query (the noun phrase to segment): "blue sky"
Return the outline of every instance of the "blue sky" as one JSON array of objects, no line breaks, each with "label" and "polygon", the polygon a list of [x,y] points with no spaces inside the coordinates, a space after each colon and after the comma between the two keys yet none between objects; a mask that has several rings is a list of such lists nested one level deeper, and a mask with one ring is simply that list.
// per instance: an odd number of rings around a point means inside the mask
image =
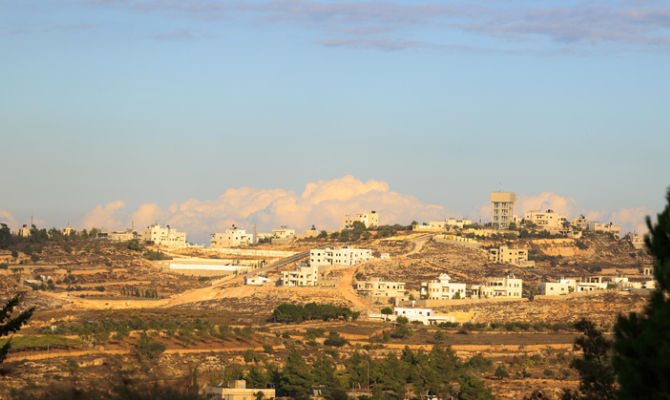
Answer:
[{"label": "blue sky", "polygon": [[131,209],[154,202],[164,209],[190,199],[213,200],[230,188],[286,189],[300,194],[308,182],[338,179],[349,174],[364,182],[373,179],[387,182],[391,189],[466,216],[487,199],[489,191],[500,187],[530,196],[549,191],[575,200],[579,210],[613,210],[640,207],[656,212],[661,209],[670,171],[670,5],[659,1],[539,1],[409,2],[150,0],[0,1],[0,136],[2,140],[0,208],[20,222],[34,214],[51,226],[77,220],[98,205],[121,199]]}]

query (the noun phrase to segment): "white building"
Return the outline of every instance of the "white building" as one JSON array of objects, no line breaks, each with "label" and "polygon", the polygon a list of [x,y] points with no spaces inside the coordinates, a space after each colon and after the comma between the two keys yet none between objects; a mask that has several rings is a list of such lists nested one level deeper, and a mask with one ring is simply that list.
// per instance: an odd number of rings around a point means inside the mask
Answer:
[{"label": "white building", "polygon": [[572,279],[561,279],[556,282],[544,282],[540,283],[539,288],[539,293],[542,295],[562,295],[574,292],[576,290],[577,282]]},{"label": "white building", "polygon": [[588,227],[590,231],[601,233],[609,233],[613,235],[617,239],[619,239],[621,230],[619,227],[610,222],[606,224],[601,224],[597,222],[590,222]]},{"label": "white building", "polygon": [[280,239],[290,239],[295,237],[295,230],[293,229],[288,229],[287,227],[283,226],[278,229],[272,229],[273,235],[271,235],[275,238]]},{"label": "white building", "polygon": [[466,283],[451,283],[449,275],[445,273],[439,275],[438,279],[427,282],[421,282],[420,294],[422,299],[441,299],[466,298]]},{"label": "white building", "polygon": [[455,228],[462,229],[465,227],[463,226],[472,225],[472,221],[468,219],[462,218],[464,219],[447,218],[445,222],[446,227],[451,228]]},{"label": "white building", "polygon": [[244,284],[247,285],[261,286],[267,283],[271,283],[271,279],[258,275],[260,276],[250,276],[252,277],[246,276],[244,279]]},{"label": "white building", "polygon": [[569,224],[567,219],[564,215],[556,214],[553,210],[549,209],[544,212],[533,210],[526,212],[524,216],[524,223],[532,222],[539,230],[545,230],[552,234],[564,234],[567,232]]},{"label": "white building", "polygon": [[491,192],[490,198],[492,209],[492,223],[495,228],[500,229],[507,229],[510,223],[513,222],[514,215],[514,208],[516,197],[514,193],[510,192]]},{"label": "white building", "polygon": [[349,247],[336,249],[330,248],[322,248],[310,250],[310,265],[315,266],[344,265],[353,265],[373,259],[372,251],[368,249],[364,249],[350,248]]},{"label": "white building", "polygon": [[186,234],[183,232],[179,232],[168,225],[163,229],[159,224],[154,224],[144,229],[144,241],[165,247],[182,248],[187,246],[186,239]]},{"label": "white building", "polygon": [[108,240],[116,242],[120,242],[129,241],[133,239],[140,239],[140,234],[135,230],[130,229],[122,231],[116,231],[110,232],[107,236]]},{"label": "white building", "polygon": [[455,317],[452,316],[436,314],[432,309],[428,308],[395,307],[393,316],[397,319],[399,317],[405,317],[409,322],[416,321],[420,322],[426,325],[436,325],[445,322],[455,322]]},{"label": "white building", "polygon": [[344,218],[344,228],[347,229],[353,227],[354,222],[358,221],[364,224],[366,228],[374,227],[379,226],[379,217],[375,210],[368,213],[361,212],[353,215],[346,215]]},{"label": "white building", "polygon": [[510,275],[503,278],[487,278],[482,285],[473,285],[471,289],[473,297],[497,297],[522,298],[522,280],[514,277],[514,275]]},{"label": "white building", "polygon": [[248,233],[244,230],[234,227],[222,233],[215,233],[211,234],[210,247],[215,248],[224,248],[246,246],[251,245],[256,243],[256,236],[252,233]]},{"label": "white building", "polygon": [[297,266],[295,270],[291,271],[283,271],[282,276],[279,282],[280,285],[289,287],[312,286],[316,286],[318,281],[318,267],[316,266],[302,264]]}]

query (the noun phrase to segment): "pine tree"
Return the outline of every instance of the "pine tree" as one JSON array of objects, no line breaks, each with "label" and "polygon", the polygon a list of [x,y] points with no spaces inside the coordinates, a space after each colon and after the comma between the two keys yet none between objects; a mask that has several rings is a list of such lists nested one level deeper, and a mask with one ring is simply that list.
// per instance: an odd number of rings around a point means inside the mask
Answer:
[{"label": "pine tree", "polygon": [[[23,294],[18,294],[7,302],[0,311],[0,337],[6,336],[11,333],[18,331],[28,320],[32,315],[35,309],[34,307],[24,311],[12,319],[11,315],[13,311],[22,301],[24,297]],[[11,340],[8,340],[0,349],[0,365],[4,361],[11,346]]]},{"label": "pine tree", "polygon": [[305,400],[310,397],[312,384],[313,381],[310,370],[303,358],[295,348],[289,349],[289,352],[284,367],[281,372],[280,377],[280,392],[285,396],[298,400]]},{"label": "pine tree", "polygon": [[613,364],[618,374],[618,381],[620,385],[619,399],[670,399],[670,189],[666,197],[668,203],[662,213],[658,214],[658,221],[654,226],[648,216],[649,235],[644,238],[648,251],[655,257],[654,274],[657,285],[644,311],[640,314],[632,313],[627,316],[620,316],[615,326],[615,335]]}]

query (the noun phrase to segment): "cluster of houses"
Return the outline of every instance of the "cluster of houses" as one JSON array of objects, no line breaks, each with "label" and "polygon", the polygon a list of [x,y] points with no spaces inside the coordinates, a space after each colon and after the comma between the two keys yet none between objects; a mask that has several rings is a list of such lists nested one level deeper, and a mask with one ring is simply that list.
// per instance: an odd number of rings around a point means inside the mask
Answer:
[{"label": "cluster of houses", "polygon": [[629,277],[623,276],[612,277],[592,276],[581,278],[562,278],[553,282],[541,282],[538,289],[541,295],[563,295],[571,293],[576,293],[591,292],[610,289],[624,290],[639,289],[655,289],[655,281],[651,276],[652,273],[650,268],[645,268],[644,273],[645,277],[641,279],[629,279]]}]

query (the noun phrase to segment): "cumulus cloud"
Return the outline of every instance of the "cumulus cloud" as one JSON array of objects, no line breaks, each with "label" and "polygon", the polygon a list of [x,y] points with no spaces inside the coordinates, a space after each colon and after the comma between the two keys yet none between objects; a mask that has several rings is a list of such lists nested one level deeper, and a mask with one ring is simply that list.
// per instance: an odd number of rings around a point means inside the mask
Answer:
[{"label": "cumulus cloud", "polygon": [[520,211],[520,216],[531,210],[539,210],[543,211],[550,209],[557,213],[569,216],[574,215],[576,208],[576,201],[571,197],[564,197],[552,192],[544,192],[537,195],[526,195],[522,194],[518,196],[516,206],[517,212]]},{"label": "cumulus cloud", "polygon": [[320,229],[332,230],[341,228],[343,216],[355,212],[375,210],[380,214],[380,223],[408,223],[415,219],[419,221],[441,219],[451,214],[442,206],[424,202],[413,196],[392,191],[386,182],[371,179],[365,182],[349,175],[339,178],[308,183],[301,193],[279,189],[257,189],[246,187],[227,190],[217,198],[212,200],[189,199],[181,203],[175,203],[164,209],[153,203],[144,204],[131,213],[125,212],[125,202],[118,201],[98,206],[84,216],[83,225],[88,228],[95,226],[110,229],[118,229],[129,226],[132,220],[137,228],[156,222],[167,224],[187,232],[189,240],[204,243],[209,233],[225,230],[234,224],[251,230],[255,224],[259,232],[286,225],[301,231],[314,225]]},{"label": "cumulus cloud", "polygon": [[645,222],[646,216],[652,215],[652,211],[645,207],[635,207],[633,208],[621,208],[611,213],[609,217],[612,222],[621,227],[623,232],[635,232],[641,234],[645,234],[649,231]]},{"label": "cumulus cloud", "polygon": [[7,211],[3,210],[0,210],[0,223],[3,223],[7,225],[11,228],[15,228],[17,227],[17,223],[15,219],[11,213]]},{"label": "cumulus cloud", "polygon": [[124,202],[119,200],[102,205],[99,205],[85,215],[81,223],[82,227],[89,229],[95,227],[109,229],[117,229],[123,226],[124,222],[124,219],[122,215],[122,211],[126,206]]}]

